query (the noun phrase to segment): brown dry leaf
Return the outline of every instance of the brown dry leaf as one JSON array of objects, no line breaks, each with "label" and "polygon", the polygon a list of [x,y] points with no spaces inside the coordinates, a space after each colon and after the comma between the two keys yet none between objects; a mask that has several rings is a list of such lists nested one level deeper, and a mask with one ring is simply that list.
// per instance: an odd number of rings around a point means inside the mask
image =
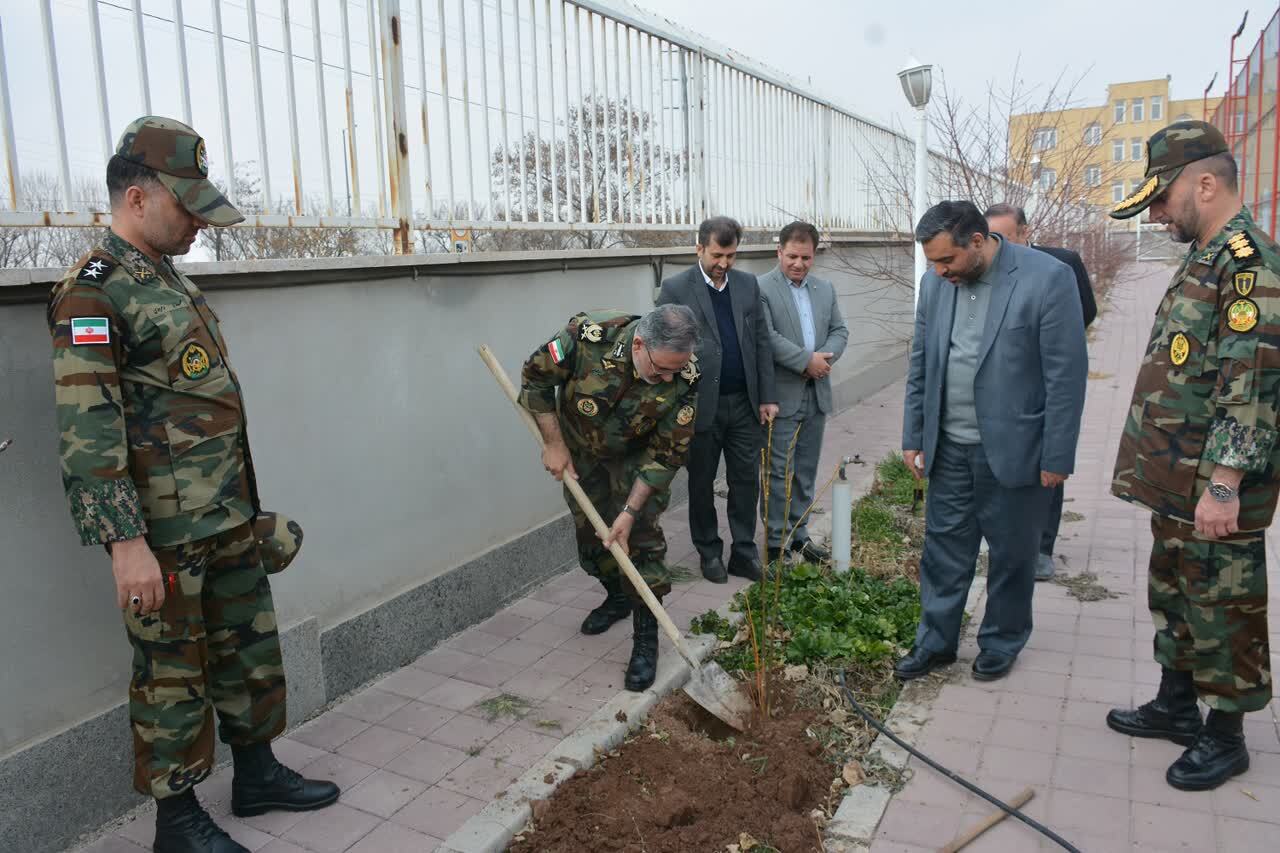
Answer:
[{"label": "brown dry leaf", "polygon": [[544,799],[535,799],[530,802],[533,820],[536,822],[542,819],[545,815],[550,806],[549,801]]},{"label": "brown dry leaf", "polygon": [[741,853],[739,845],[735,843],[727,844],[726,853]]},{"label": "brown dry leaf", "polygon": [[738,844],[743,851],[750,851],[761,844],[753,836],[748,833],[744,832],[739,835]]},{"label": "brown dry leaf", "polygon": [[833,710],[827,715],[830,722],[836,725],[843,725],[848,719],[848,712],[842,708],[838,708]]},{"label": "brown dry leaf", "polygon": [[750,639],[750,633],[749,628],[745,626],[740,627],[734,637],[732,643],[735,644],[746,642]]},{"label": "brown dry leaf", "polygon": [[801,681],[808,677],[809,670],[806,664],[798,664],[796,665],[789,665],[784,668],[784,677],[787,681],[794,682]]},{"label": "brown dry leaf", "polygon": [[844,767],[842,771],[841,777],[845,783],[851,787],[855,787],[863,782],[865,778],[865,772],[859,762],[855,760],[850,760]]},{"label": "brown dry leaf", "polygon": [[1247,796],[1255,801],[1259,801],[1259,798],[1252,792],[1250,790],[1241,788],[1241,792]]}]

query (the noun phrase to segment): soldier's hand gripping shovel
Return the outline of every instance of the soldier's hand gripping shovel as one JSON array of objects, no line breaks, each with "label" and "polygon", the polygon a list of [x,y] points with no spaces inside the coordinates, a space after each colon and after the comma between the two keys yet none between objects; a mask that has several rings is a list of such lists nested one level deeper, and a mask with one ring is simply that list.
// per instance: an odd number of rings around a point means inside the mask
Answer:
[{"label": "soldier's hand gripping shovel", "polygon": [[[680,633],[622,548],[616,542],[610,545],[610,551],[629,580],[681,655],[691,666],[691,675],[683,690],[690,698],[719,719],[736,729],[743,730],[751,713],[751,704],[738,688],[738,684],[717,663],[709,662],[699,665],[686,648]],[[541,434],[532,415],[518,403],[517,391],[489,348],[483,345],[479,349],[479,354],[541,447],[543,443]],[[611,528],[598,513],[576,480],[566,476],[563,482],[599,534],[607,539]]]}]

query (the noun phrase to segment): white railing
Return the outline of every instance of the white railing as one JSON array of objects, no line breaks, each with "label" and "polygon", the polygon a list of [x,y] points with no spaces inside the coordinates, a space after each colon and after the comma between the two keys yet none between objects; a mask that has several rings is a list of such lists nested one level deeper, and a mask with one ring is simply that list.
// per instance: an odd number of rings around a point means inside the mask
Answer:
[{"label": "white railing", "polygon": [[[909,204],[888,174],[910,174],[913,141],[816,96],[783,76],[719,49],[616,0],[155,0],[24,0],[22,8],[39,6],[39,19],[19,11],[0,20],[0,110],[7,169],[8,210],[0,210],[0,226],[94,226],[109,220],[102,191],[75,190],[101,183],[102,168],[126,122],[153,111],[182,118],[210,139],[212,177],[248,215],[246,225],[373,228],[393,231],[396,251],[411,251],[415,229],[528,229],[685,230],[709,214],[729,214],[753,228],[773,228],[801,216],[829,231],[909,231]],[[30,191],[15,144],[15,134],[54,152],[56,191]],[[5,65],[5,40],[31,52],[42,43],[43,83],[15,93]],[[23,98],[46,100],[54,121],[30,122],[22,110]],[[56,69],[69,44],[87,73],[71,78]],[[73,116],[77,158],[68,150],[68,116]]]}]

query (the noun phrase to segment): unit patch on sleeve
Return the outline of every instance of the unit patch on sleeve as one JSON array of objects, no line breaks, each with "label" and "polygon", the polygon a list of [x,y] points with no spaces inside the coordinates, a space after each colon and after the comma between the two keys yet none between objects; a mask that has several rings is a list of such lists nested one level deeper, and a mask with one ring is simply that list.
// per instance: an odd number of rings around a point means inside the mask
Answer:
[{"label": "unit patch on sleeve", "polygon": [[1253,300],[1246,298],[1241,298],[1232,303],[1227,309],[1228,321],[1228,326],[1234,331],[1242,333],[1252,330],[1257,324],[1259,316],[1259,310],[1257,305]]},{"label": "unit patch on sleeve", "polygon": [[189,343],[184,350],[180,358],[181,371],[188,380],[199,380],[208,374],[210,369],[210,361],[207,351],[197,343]]},{"label": "unit patch on sleeve", "polygon": [[1248,296],[1252,291],[1256,282],[1256,273],[1252,271],[1246,272],[1237,272],[1234,276],[1233,285],[1237,293],[1243,297]]},{"label": "unit patch on sleeve", "polygon": [[1189,341],[1184,333],[1178,332],[1173,337],[1170,344],[1170,359],[1175,366],[1180,366],[1186,362],[1189,354]]},{"label": "unit patch on sleeve", "polygon": [[98,345],[110,343],[110,335],[108,318],[103,317],[81,317],[71,319],[72,345]]}]

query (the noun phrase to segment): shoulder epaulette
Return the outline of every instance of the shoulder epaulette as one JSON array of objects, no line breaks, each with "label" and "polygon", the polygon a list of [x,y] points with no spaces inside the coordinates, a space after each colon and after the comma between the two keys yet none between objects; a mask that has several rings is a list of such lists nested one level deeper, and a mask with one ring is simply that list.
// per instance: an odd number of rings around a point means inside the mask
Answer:
[{"label": "shoulder epaulette", "polygon": [[692,354],[688,362],[681,371],[680,375],[685,381],[691,385],[695,384],[698,380],[701,374],[701,369],[696,365],[698,360],[696,354]]},{"label": "shoulder epaulette", "polygon": [[1261,259],[1258,245],[1247,231],[1242,230],[1235,233],[1226,241],[1225,246],[1237,266],[1250,266],[1259,263]]},{"label": "shoulder epaulette", "polygon": [[89,255],[75,276],[75,280],[79,282],[99,283],[105,280],[114,270],[118,263],[109,256],[95,252]]}]

